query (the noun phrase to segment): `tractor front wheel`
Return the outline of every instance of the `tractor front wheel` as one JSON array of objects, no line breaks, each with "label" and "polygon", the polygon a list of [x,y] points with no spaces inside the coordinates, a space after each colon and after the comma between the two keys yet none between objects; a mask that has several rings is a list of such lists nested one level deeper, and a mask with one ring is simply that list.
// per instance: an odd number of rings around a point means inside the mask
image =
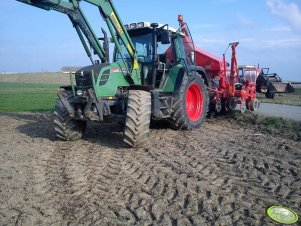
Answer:
[{"label": "tractor front wheel", "polygon": [[170,124],[172,128],[177,129],[184,129],[182,130],[188,129],[195,128],[201,125],[206,117],[208,105],[207,102],[207,93],[205,85],[203,80],[200,75],[197,75],[193,81],[189,82],[187,76],[183,77],[183,81],[179,91],[179,94],[175,97],[173,105],[173,112],[170,119]]},{"label": "tractor front wheel", "polygon": [[140,90],[130,90],[129,92],[126,119],[124,131],[124,142],[127,147],[142,147],[147,139],[148,134],[149,130],[151,113],[151,94],[148,92]]},{"label": "tractor front wheel", "polygon": [[[66,108],[63,104],[60,98],[58,96],[56,103],[54,113],[54,127],[56,136],[61,139],[67,141],[80,139],[86,130],[87,123],[86,121],[76,120],[72,118]],[[64,94],[66,98],[72,106],[73,93],[69,92],[69,91],[65,91]]]}]

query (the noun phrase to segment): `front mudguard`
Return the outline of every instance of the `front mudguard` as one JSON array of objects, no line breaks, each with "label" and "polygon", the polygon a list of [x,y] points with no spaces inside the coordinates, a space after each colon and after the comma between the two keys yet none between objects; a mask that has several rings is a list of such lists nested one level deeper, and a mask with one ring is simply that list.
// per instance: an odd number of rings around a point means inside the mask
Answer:
[{"label": "front mudguard", "polygon": [[[70,117],[77,119],[83,120],[84,118],[89,119],[95,121],[103,121],[104,111],[103,112],[104,107],[102,101],[99,102],[96,97],[92,89],[88,89],[90,90],[87,90],[87,95],[86,97],[74,96],[73,104],[71,104],[68,100],[65,95],[64,90],[61,90],[57,95],[60,100],[69,113]],[[98,113],[97,117],[91,110],[91,108],[94,103]],[[84,106],[82,110],[81,108],[75,109],[74,107],[75,105],[79,105]]]},{"label": "front mudguard", "polygon": [[73,106],[72,107],[68,100],[65,96],[64,90],[62,90],[58,92],[57,95],[58,97],[61,101],[64,106],[67,110],[70,116],[70,117],[74,118],[75,112]]}]

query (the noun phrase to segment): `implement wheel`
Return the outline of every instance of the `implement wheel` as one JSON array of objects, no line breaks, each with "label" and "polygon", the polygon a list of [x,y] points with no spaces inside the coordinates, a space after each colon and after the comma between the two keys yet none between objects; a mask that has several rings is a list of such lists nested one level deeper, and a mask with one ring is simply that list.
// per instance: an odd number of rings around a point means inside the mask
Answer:
[{"label": "implement wheel", "polygon": [[252,99],[250,102],[250,109],[248,110],[253,111],[257,111],[259,107],[260,104],[258,99],[254,98],[256,99]]},{"label": "implement wheel", "polygon": [[[69,113],[66,108],[63,104],[59,97],[57,99],[54,112],[54,127],[56,136],[61,139],[67,141],[80,139],[85,132],[86,130],[87,123],[86,121],[76,120],[71,117],[70,117]],[[71,105],[72,105],[73,98],[73,94],[69,91],[65,91],[63,95],[64,95]]]},{"label": "implement wheel", "polygon": [[129,92],[127,110],[126,121],[124,131],[124,142],[127,147],[142,147],[145,143],[147,139],[150,124],[151,108],[151,94],[148,92],[140,90],[130,90]]},{"label": "implement wheel", "polygon": [[208,105],[207,104],[207,93],[205,85],[203,80],[198,74],[193,81],[189,82],[187,76],[184,77],[178,96],[176,96],[173,105],[173,112],[170,119],[170,123],[172,128],[176,129],[180,129],[187,130],[185,129],[195,128],[201,125],[206,117]]}]

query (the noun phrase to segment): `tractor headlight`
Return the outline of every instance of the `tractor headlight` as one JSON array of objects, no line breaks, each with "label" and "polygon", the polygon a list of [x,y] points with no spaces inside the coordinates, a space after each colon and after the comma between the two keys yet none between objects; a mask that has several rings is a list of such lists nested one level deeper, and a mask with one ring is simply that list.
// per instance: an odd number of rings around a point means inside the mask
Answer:
[{"label": "tractor headlight", "polygon": [[137,28],[143,28],[144,26],[144,22],[141,22],[137,23]]},{"label": "tractor headlight", "polygon": [[137,28],[137,24],[135,23],[131,23],[130,25],[130,29],[134,29]]},{"label": "tractor headlight", "polygon": [[82,96],[83,95],[83,91],[81,90],[77,90],[77,92],[76,92],[78,96]]}]

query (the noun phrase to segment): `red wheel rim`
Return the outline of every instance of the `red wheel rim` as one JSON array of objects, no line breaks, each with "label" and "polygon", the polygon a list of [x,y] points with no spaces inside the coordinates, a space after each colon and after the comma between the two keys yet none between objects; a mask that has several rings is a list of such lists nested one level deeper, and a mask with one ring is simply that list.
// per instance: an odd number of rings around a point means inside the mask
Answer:
[{"label": "red wheel rim", "polygon": [[191,121],[195,121],[199,120],[202,114],[203,110],[203,95],[200,87],[198,84],[192,83],[188,88],[186,94],[186,112],[188,117]]}]

